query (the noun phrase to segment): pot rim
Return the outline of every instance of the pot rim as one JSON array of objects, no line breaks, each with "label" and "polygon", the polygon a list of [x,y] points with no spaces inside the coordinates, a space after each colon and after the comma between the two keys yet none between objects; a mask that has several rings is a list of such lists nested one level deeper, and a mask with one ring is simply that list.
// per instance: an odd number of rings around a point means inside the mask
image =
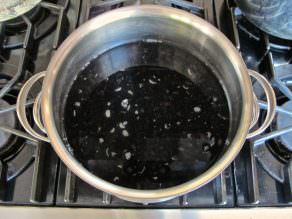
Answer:
[{"label": "pot rim", "polygon": [[[96,188],[126,200],[137,202],[146,203],[158,202],[170,199],[174,197],[182,195],[199,188],[208,183],[222,172],[235,158],[240,151],[245,141],[249,130],[252,114],[252,87],[250,78],[246,67],[241,57],[238,52],[229,40],[218,30],[209,23],[198,17],[187,12],[169,7],[154,5],[143,5],[141,6],[133,6],[125,7],[107,12],[92,19],[82,25],[72,33],[62,44],[58,49],[49,64],[46,76],[45,77],[42,90],[42,117],[48,136],[55,151],[59,157],[71,171],[83,180]],[[69,53],[70,49],[84,36],[100,27],[121,19],[137,15],[158,16],[162,15],[171,19],[178,19],[182,22],[187,23],[197,28],[201,28],[207,36],[216,39],[219,45],[226,51],[228,56],[236,70],[240,82],[243,105],[239,127],[234,137],[225,153],[207,170],[202,174],[195,178],[182,184],[164,189],[152,190],[140,190],[128,188],[116,185],[102,179],[97,176],[92,174],[68,151],[59,134],[56,127],[53,114],[53,98],[55,80],[58,74],[58,70],[64,60]]]}]

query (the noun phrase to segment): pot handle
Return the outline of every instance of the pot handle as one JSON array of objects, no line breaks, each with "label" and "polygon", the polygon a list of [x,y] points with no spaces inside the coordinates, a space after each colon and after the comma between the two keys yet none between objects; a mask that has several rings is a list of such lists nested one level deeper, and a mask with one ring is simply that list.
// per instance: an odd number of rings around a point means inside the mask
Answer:
[{"label": "pot handle", "polygon": [[[25,131],[34,137],[42,141],[51,142],[46,136],[40,134],[33,129],[30,125],[26,116],[25,102],[26,102],[28,94],[34,84],[45,76],[46,71],[44,71],[34,75],[30,78],[25,83],[21,89],[18,96],[16,106],[16,110],[18,118]],[[276,109],[276,97],[274,91],[272,87],[266,78],[257,72],[253,70],[248,70],[251,77],[255,78],[264,90],[267,100],[267,112],[265,120],[259,128],[253,131],[248,133],[247,139],[254,137],[264,132],[267,127],[271,124],[275,115]],[[44,133],[46,133],[46,131],[43,124],[42,125],[40,109],[41,105],[41,91],[35,99],[33,107],[33,118],[36,124],[40,130]],[[260,111],[257,98],[255,94],[253,94],[253,112],[252,119],[250,127],[250,131],[254,127],[258,120]]]},{"label": "pot handle", "polygon": [[[248,71],[250,76],[256,79],[257,81],[263,89],[265,93],[267,101],[267,111],[265,119],[261,126],[257,129],[253,131],[248,133],[247,138],[248,139],[249,139],[258,135],[265,131],[266,128],[270,125],[274,118],[276,111],[277,102],[276,101],[276,97],[274,91],[272,87],[266,78],[257,72],[249,69]],[[255,94],[253,94],[254,99],[253,106],[253,114],[252,121],[250,126],[250,130],[254,127],[257,122],[259,118],[259,113],[260,111],[257,98]]]},{"label": "pot handle", "polygon": [[[29,122],[26,115],[26,110],[25,105],[29,92],[35,83],[37,82],[45,76],[46,71],[44,71],[34,75],[27,80],[22,87],[19,93],[16,104],[16,110],[18,118],[21,124],[27,133],[39,140],[47,142],[51,142],[50,141],[46,136],[40,134],[33,129],[29,123]],[[33,105],[33,118],[35,123],[38,127],[43,133],[47,133],[46,132],[41,120],[40,108],[41,106],[40,102],[41,98],[41,93],[39,93],[36,98]]]}]

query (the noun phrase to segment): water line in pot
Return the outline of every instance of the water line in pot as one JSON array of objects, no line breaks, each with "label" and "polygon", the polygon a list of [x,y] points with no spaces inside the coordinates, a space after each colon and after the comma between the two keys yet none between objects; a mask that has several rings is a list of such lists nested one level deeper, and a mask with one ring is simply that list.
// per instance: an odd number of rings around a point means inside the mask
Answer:
[{"label": "water line in pot", "polygon": [[[139,65],[121,70],[100,81],[99,77],[104,74],[98,70],[104,57],[114,57],[121,48],[115,48],[98,57],[82,68],[69,92],[65,111],[65,124],[66,138],[74,151],[74,155],[89,171],[110,182],[126,187],[140,189],[158,189],[178,185],[192,179],[204,172],[217,158],[223,151],[229,130],[229,110],[224,90],[208,66],[192,56],[193,62],[197,64],[195,72],[190,65],[186,71],[188,77],[169,68],[151,65]],[[155,57],[165,50],[155,42],[144,43],[129,47],[138,47],[141,52],[136,54],[124,52],[124,56],[131,56],[140,57],[147,63],[154,60],[160,60]],[[193,81],[189,79],[192,75],[196,75],[197,79]],[[132,48],[131,52],[138,51]]]}]

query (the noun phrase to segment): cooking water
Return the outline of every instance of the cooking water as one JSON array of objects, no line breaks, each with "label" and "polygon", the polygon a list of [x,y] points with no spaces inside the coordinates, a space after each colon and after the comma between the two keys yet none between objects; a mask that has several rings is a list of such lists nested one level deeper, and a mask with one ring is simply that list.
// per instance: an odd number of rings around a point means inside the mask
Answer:
[{"label": "cooking water", "polygon": [[[180,184],[196,177],[208,168],[224,148],[229,128],[229,111],[227,101],[223,90],[217,79],[213,78],[216,82],[212,86],[212,95],[207,96],[204,92],[207,85],[203,86],[196,84],[185,76],[165,67],[149,66],[136,66],[117,72],[94,86],[87,98],[82,97],[83,88],[79,88],[75,98],[69,98],[66,104],[66,114],[65,125],[67,136],[70,144],[74,150],[74,154],[86,168],[96,175],[110,182],[126,187],[138,189],[155,189],[164,188]],[[77,80],[87,81],[86,75],[81,71]],[[83,71],[87,71],[94,66],[92,61]],[[194,73],[188,70],[190,75]]]}]

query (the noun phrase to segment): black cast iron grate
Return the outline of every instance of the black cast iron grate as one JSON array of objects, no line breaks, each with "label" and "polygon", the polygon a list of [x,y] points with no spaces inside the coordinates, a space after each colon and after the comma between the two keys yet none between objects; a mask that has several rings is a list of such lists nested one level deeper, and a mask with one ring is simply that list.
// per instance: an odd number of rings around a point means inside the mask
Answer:
[{"label": "black cast iron grate", "polygon": [[[11,91],[16,95],[23,82],[30,76],[37,71],[39,67],[37,63],[39,52],[39,46],[41,43],[50,42],[48,50],[49,52],[45,54],[46,59],[50,59],[51,53],[57,48],[64,37],[63,34],[66,20],[64,11],[69,7],[69,0],[64,1],[42,1],[35,9],[36,13],[30,12],[19,17],[15,20],[11,20],[0,24],[0,63],[1,79],[5,78],[7,81],[1,85],[0,94],[0,98],[7,99],[6,96],[11,96]],[[49,145],[34,142],[18,137],[21,139],[21,146],[11,145],[12,148],[17,147],[13,152],[0,158],[0,204],[15,205],[53,205],[55,199],[58,159],[52,150]],[[17,127],[0,126],[1,131],[15,135],[21,135],[25,134],[18,123]],[[0,116],[5,116],[5,110],[15,114],[15,101],[10,103],[11,105],[0,109]],[[29,107],[32,101],[28,101],[28,114],[30,110]],[[39,68],[46,69],[46,65]],[[7,73],[10,77],[4,77]]]},{"label": "black cast iron grate", "polygon": [[[236,204],[239,206],[284,206],[292,204],[292,172],[291,151],[284,149],[286,146],[280,144],[278,138],[282,135],[292,132],[292,127],[290,126],[280,129],[273,124],[265,133],[250,141],[246,142],[245,146],[233,165],[236,193]],[[229,37],[236,47],[241,53],[248,67],[259,72],[269,79],[275,90],[279,105],[283,100],[283,95],[286,101],[291,99],[292,95],[290,84],[292,72],[289,72],[291,65],[291,41],[275,38],[263,32],[248,22],[240,12],[233,1],[225,1],[229,20],[228,26],[233,36]],[[278,105],[276,119],[278,115],[284,113],[287,120],[291,119],[292,112]],[[257,84],[254,84],[254,89],[258,96],[262,96],[261,92],[257,90]],[[266,105],[263,101],[259,103],[262,109],[266,109]],[[284,75],[290,75],[290,79],[281,77]],[[284,147],[281,154],[280,147]]]},{"label": "black cast iron grate", "polygon": [[[284,162],[279,162],[272,166],[277,171],[271,171],[271,165],[267,168],[263,168],[263,160],[256,154],[262,150],[255,151],[252,142],[247,142],[239,156],[232,165],[214,180],[200,189],[181,197],[163,203],[144,206],[125,201],[93,188],[82,181],[68,170],[64,164],[58,165],[58,159],[49,145],[37,144],[27,141],[18,154],[7,161],[3,159],[0,164],[0,204],[19,205],[49,205],[115,208],[119,207],[152,208],[186,208],[207,207],[268,206],[291,205],[291,186],[292,178],[291,159]],[[14,80],[7,84],[5,89],[0,92],[3,96],[11,85],[16,86],[24,80],[32,73],[36,73],[46,69],[52,53],[69,33],[76,28],[78,18],[79,25],[91,18],[112,9],[135,4],[160,4],[182,9],[201,17],[218,27],[234,44],[241,53],[248,67],[256,70],[263,74],[272,81],[280,68],[291,65],[292,56],[291,47],[291,41],[284,42],[280,39],[276,39],[264,33],[245,21],[233,0],[195,0],[191,1],[169,0],[144,0],[139,1],[127,0],[114,0],[102,1],[92,0],[86,1],[70,0],[59,0],[57,5],[52,1],[45,1],[41,4],[53,18],[46,20],[43,25],[49,26],[53,23],[53,28],[39,28],[38,23],[26,16],[21,17],[25,26],[20,33],[14,34],[11,26],[8,32],[4,24],[0,24],[0,69],[3,70],[2,65],[12,62],[16,69],[13,74]],[[268,147],[259,147],[268,152],[264,158],[269,161],[276,159]],[[39,53],[46,53],[45,57],[39,56]],[[49,48],[50,53],[45,52],[44,48]],[[10,53],[18,55],[9,56]]]}]

